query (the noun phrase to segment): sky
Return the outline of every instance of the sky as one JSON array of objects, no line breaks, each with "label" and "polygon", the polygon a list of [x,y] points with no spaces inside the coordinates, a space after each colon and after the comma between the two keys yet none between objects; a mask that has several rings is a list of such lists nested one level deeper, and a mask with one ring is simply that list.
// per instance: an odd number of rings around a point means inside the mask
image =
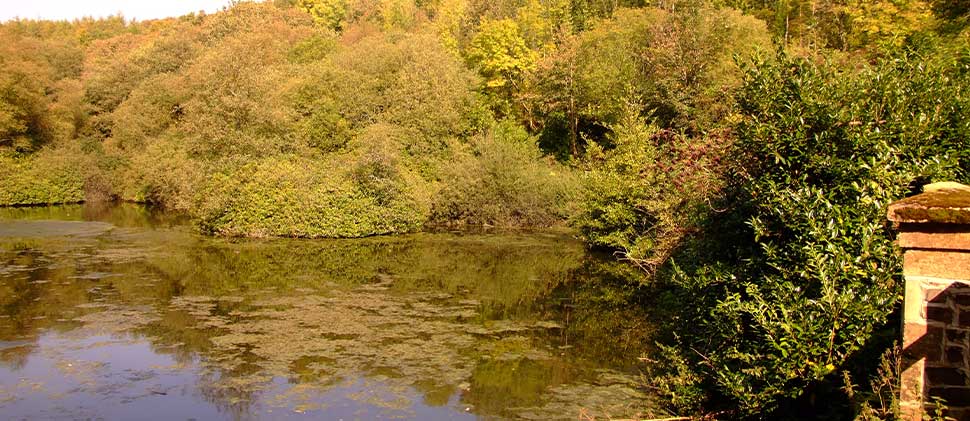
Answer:
[{"label": "sky", "polygon": [[0,0],[0,21],[6,21],[16,17],[33,19],[68,20],[87,16],[102,17],[120,13],[127,19],[145,20],[166,17],[179,16],[192,12],[203,10],[207,12],[214,12],[229,4],[231,0]]}]

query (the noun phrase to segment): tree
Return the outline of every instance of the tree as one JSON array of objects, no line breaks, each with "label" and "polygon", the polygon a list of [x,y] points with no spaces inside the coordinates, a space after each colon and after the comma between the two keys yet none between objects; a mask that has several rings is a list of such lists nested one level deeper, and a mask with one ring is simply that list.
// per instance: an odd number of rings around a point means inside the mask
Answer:
[{"label": "tree", "polygon": [[850,17],[852,32],[855,38],[856,45],[869,45],[888,42],[897,45],[901,45],[906,36],[914,32],[928,28],[932,18],[932,12],[929,4],[922,0],[850,0],[845,7],[846,14]]},{"label": "tree", "polygon": [[512,94],[519,89],[525,74],[535,68],[538,55],[528,47],[516,22],[511,19],[492,20],[488,19],[481,21],[477,35],[472,40],[467,51],[467,57],[485,78],[484,90],[493,97],[493,104],[499,114],[504,116],[511,115],[513,103]]},{"label": "tree", "polygon": [[569,140],[571,150],[578,151],[577,145],[585,139],[610,142],[607,135],[632,107],[643,117],[654,121],[662,128],[681,130],[696,134],[715,128],[731,112],[731,93],[740,83],[740,73],[735,66],[735,56],[746,57],[760,50],[769,50],[771,46],[764,23],[734,10],[700,7],[682,9],[672,12],[656,8],[622,9],[613,17],[574,37],[562,36],[556,50],[548,53],[539,63],[528,94],[530,99],[540,103],[534,107],[546,115],[542,130],[561,131],[560,138]]},{"label": "tree", "polygon": [[554,49],[556,38],[563,28],[571,29],[570,5],[568,0],[549,0],[545,1],[535,0],[529,0],[518,9],[515,18],[520,27],[523,37],[530,48],[536,51],[548,51]]},{"label": "tree", "polygon": [[417,23],[419,10],[413,0],[382,0],[380,8],[381,21],[385,30],[396,29],[410,29]]},{"label": "tree", "polygon": [[52,70],[40,54],[45,45],[37,40],[4,33],[0,33],[0,147],[9,147],[21,152],[32,152],[45,143],[54,139],[50,116],[48,110],[51,100],[45,93],[53,88]]},{"label": "tree", "polygon": [[467,13],[469,5],[467,0],[442,0],[438,6],[433,21],[433,25],[446,46],[451,50],[457,54],[459,47],[459,40],[462,34],[462,23],[467,17]]},{"label": "tree", "polygon": [[348,5],[346,0],[297,0],[296,5],[311,15],[316,23],[321,26],[338,32],[345,27],[348,10]]},{"label": "tree", "polygon": [[[569,35],[562,39],[556,49],[545,56],[538,62],[537,69],[528,90],[524,93],[526,100],[526,120],[533,131],[545,130],[560,114],[565,121],[568,143],[568,151],[556,144],[560,139],[557,132],[551,136],[545,136],[543,147],[556,152],[561,157],[568,156],[579,157],[580,127],[580,106],[583,101],[579,85],[580,64],[578,60],[579,41],[577,36]],[[543,120],[542,115],[546,115],[541,128],[537,122]]]}]

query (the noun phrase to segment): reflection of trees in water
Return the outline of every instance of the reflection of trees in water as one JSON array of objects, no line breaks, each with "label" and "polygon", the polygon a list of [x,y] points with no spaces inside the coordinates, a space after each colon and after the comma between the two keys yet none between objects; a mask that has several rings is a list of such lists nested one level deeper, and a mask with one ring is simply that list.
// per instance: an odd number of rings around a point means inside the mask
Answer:
[{"label": "reflection of trees in water", "polygon": [[[75,328],[78,323],[70,320],[98,310],[83,305],[109,302],[117,306],[153,305],[158,319],[134,329],[131,333],[149,340],[155,353],[168,355],[190,367],[200,357],[202,370],[197,387],[202,397],[234,418],[242,418],[267,401],[291,406],[303,399],[312,399],[362,377],[389,391],[386,396],[368,396],[369,403],[397,408],[417,393],[426,405],[443,406],[457,393],[480,414],[507,414],[502,406],[512,401],[521,406],[542,405],[550,388],[594,380],[603,365],[621,366],[637,357],[645,341],[644,317],[623,301],[632,295],[622,279],[603,275],[601,266],[610,264],[588,256],[579,243],[564,238],[523,235],[454,236],[445,234],[350,240],[285,240],[243,241],[203,238],[180,231],[143,231],[119,229],[85,244],[46,242],[18,251],[0,247],[0,262],[35,268],[25,277],[0,275],[0,287],[22,291],[16,299],[0,298],[4,313],[18,318],[0,322],[0,335],[36,337],[39,327]],[[270,396],[280,390],[273,377],[287,380],[289,390],[310,391],[304,395]],[[105,273],[113,276],[76,279],[94,273]]]},{"label": "reflection of trees in water", "polygon": [[[269,379],[259,376],[260,367],[253,365],[246,368],[238,368],[231,372],[205,371],[199,376],[198,389],[203,399],[217,408],[220,413],[230,415],[234,420],[249,419],[254,412],[254,406],[258,399],[256,397]],[[240,379],[249,379],[249,382],[241,382]]]},{"label": "reflection of trees in water", "polygon": [[580,368],[576,367],[568,361],[557,358],[528,358],[507,353],[488,357],[477,364],[470,380],[471,388],[463,397],[463,401],[475,406],[479,413],[494,414],[501,414],[510,408],[520,408],[533,407],[542,403],[542,398],[550,387],[556,386],[588,376],[589,373],[582,373]]},{"label": "reflection of trees in water", "polygon": [[83,204],[30,207],[0,207],[0,219],[15,220],[76,221],[89,221],[106,222],[118,227],[133,228],[152,228],[169,227],[186,224],[188,220],[185,215],[164,211],[160,209],[127,203],[99,202],[89,202]]},{"label": "reflection of trees in water", "polygon": [[[642,315],[636,307],[623,304],[632,293],[625,280],[617,276],[607,280],[597,270],[600,260],[584,260],[581,253],[549,254],[558,247],[501,248],[500,244],[478,244],[465,248],[460,244],[423,244],[411,242],[372,242],[341,255],[327,246],[309,247],[297,253],[285,253],[286,248],[275,242],[265,249],[235,251],[231,246],[210,248],[195,262],[219,273],[264,273],[258,269],[248,270],[235,265],[268,262],[282,269],[271,271],[278,276],[260,287],[273,288],[274,294],[307,286],[326,292],[332,297],[318,308],[303,298],[297,303],[276,301],[277,309],[269,313],[250,302],[247,310],[254,321],[241,320],[233,311],[217,312],[236,317],[234,329],[246,332],[293,332],[297,334],[249,335],[230,343],[230,350],[243,343],[268,349],[285,345],[297,351],[279,361],[271,361],[287,353],[265,352],[268,366],[287,367],[281,371],[300,384],[320,382],[333,375],[353,377],[375,364],[383,368],[381,377],[393,373],[408,373],[406,385],[420,392],[426,404],[445,404],[465,380],[491,378],[494,382],[519,385],[534,384],[537,391],[593,375],[593,368],[605,362],[636,361],[645,341]],[[320,326],[369,317],[351,305],[344,308],[350,297],[333,293],[353,286],[379,290],[380,311],[391,319],[371,318],[361,325],[399,329],[399,334],[413,343],[397,342],[393,335],[368,339],[359,332],[342,330],[317,332]],[[446,326],[437,330],[442,334],[466,337],[459,356],[443,359],[444,367],[423,377],[414,373],[435,364],[427,355],[445,355],[457,345],[445,344],[436,353],[434,329],[425,324],[429,314],[419,316],[415,309],[445,311],[448,304],[464,298],[481,299]],[[550,343],[571,346],[567,356],[517,356],[518,365],[545,367],[524,381],[514,364],[499,364],[497,369],[487,370],[491,363],[482,352],[508,335],[525,340],[524,348],[541,348]],[[503,407],[511,396],[531,396],[522,405],[538,403],[540,394],[509,390],[505,394],[481,392],[474,388],[462,396],[488,413]],[[222,285],[221,293],[258,290],[248,276],[237,285],[209,281],[208,285]],[[294,367],[301,367],[308,358],[317,360],[317,370],[308,370],[294,377]],[[542,320],[562,320],[563,329],[550,329],[529,323]],[[315,283],[302,272],[329,274],[329,283]],[[468,337],[465,323],[489,326]],[[394,319],[395,305],[409,309],[413,313]],[[561,367],[560,376],[543,375],[552,367]],[[522,322],[517,324],[492,323],[507,317]],[[323,262],[307,267],[308,256],[316,256]],[[318,389],[321,394],[337,383],[329,380]],[[338,351],[314,349],[314,345],[327,349],[328,342]],[[411,301],[396,303],[410,295],[419,295]],[[299,316],[313,313],[317,319],[307,320]],[[334,320],[318,319],[330,311]],[[495,279],[509,281],[497,288]],[[589,361],[575,361],[578,354]],[[347,355],[366,358],[356,361]],[[444,291],[444,298],[432,295]]]},{"label": "reflection of trees in water", "polygon": [[105,257],[96,239],[55,239],[25,243],[0,241],[0,267],[6,268],[0,274],[0,317],[0,340],[36,338],[41,330],[68,331],[81,325],[76,319],[86,314],[103,311],[102,305],[109,303],[135,305],[154,304],[165,301],[176,292],[172,290],[176,285],[159,282],[153,268],[126,256],[119,263]]},{"label": "reflection of trees in water", "polygon": [[543,294],[545,290],[565,280],[568,270],[578,265],[584,252],[580,243],[561,238],[538,238],[526,236],[464,237],[416,235],[403,237],[350,240],[282,240],[248,241],[210,240],[199,242],[188,250],[151,257],[149,262],[185,285],[187,294],[212,295],[279,288],[286,290],[301,288],[327,290],[337,286],[347,287],[379,282],[381,275],[393,277],[393,291],[432,291],[473,295],[487,304],[511,305],[530,302]]},{"label": "reflection of trees in water", "polygon": [[46,329],[69,330],[77,326],[76,322],[68,321],[64,313],[77,314],[76,306],[89,302],[87,288],[75,282],[67,282],[71,276],[76,276],[77,266],[72,264],[55,264],[59,256],[48,254],[34,248],[35,243],[16,240],[0,241],[0,310],[0,343],[3,349],[0,353],[0,361],[15,369],[23,367],[31,350],[37,349],[35,343],[39,336],[39,332]]},{"label": "reflection of trees in water", "polygon": [[[219,327],[224,330],[210,339],[212,345],[204,354],[208,365],[221,372],[229,385],[244,384],[261,387],[261,382],[276,378],[288,378],[308,387],[310,397],[323,395],[344,379],[353,380],[369,377],[384,379],[383,390],[388,392],[386,397],[368,396],[368,403],[396,409],[408,399],[406,387],[418,380],[432,381],[455,388],[468,374],[468,360],[459,353],[474,344],[473,337],[452,320],[461,313],[470,311],[467,305],[446,306],[432,305],[415,297],[397,297],[385,295],[381,290],[336,292],[328,296],[284,296],[248,301],[244,311],[204,316],[205,309],[211,309],[219,298],[198,298],[177,300],[173,305],[199,317],[198,324],[208,328]],[[292,369],[302,363],[306,366],[302,379],[294,379]],[[259,366],[260,370],[240,375],[238,369],[251,365]],[[308,403],[297,398],[296,404]]]},{"label": "reflection of trees in water", "polygon": [[636,269],[609,259],[604,260],[593,256],[582,259],[582,265],[570,271],[571,282],[552,289],[541,303],[553,306],[547,318],[563,321],[564,329],[558,331],[558,337],[549,340],[557,345],[569,347],[571,354],[585,360],[593,361],[613,367],[634,370],[641,368],[638,357],[653,350],[651,336],[654,330],[650,315],[641,304],[647,291],[639,287],[637,280],[640,276]]},{"label": "reflection of trees in water", "polygon": [[38,348],[32,343],[14,343],[12,344],[3,344],[4,349],[0,349],[0,362],[13,370],[20,370],[26,365],[28,358]]}]

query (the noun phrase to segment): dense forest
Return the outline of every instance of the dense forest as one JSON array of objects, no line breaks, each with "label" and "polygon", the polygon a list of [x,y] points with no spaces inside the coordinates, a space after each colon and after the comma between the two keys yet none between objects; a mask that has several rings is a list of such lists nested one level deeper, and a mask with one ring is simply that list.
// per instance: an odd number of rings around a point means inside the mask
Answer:
[{"label": "dense forest", "polygon": [[787,418],[814,414],[827,419],[888,419],[894,417],[901,276],[894,232],[885,219],[887,205],[937,180],[970,182],[970,4],[956,0],[280,0],[238,3],[218,13],[139,22],[117,17],[62,22],[15,20],[0,24],[0,206],[119,200],[149,203],[189,214],[202,232],[219,236],[357,237],[408,232],[442,226],[485,225],[511,228],[573,227],[591,247],[609,250],[630,265],[635,300],[660,315],[662,355],[646,355],[657,368],[644,378],[644,386],[664,395],[675,413],[716,418]]}]

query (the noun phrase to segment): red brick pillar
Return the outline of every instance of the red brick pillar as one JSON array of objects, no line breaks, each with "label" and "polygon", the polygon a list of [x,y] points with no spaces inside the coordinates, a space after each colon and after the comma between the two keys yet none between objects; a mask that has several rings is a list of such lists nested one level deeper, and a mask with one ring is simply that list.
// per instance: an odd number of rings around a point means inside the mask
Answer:
[{"label": "red brick pillar", "polygon": [[947,409],[947,415],[957,419],[970,419],[970,326],[970,187],[952,183],[938,183],[927,187],[924,193],[892,204],[889,209],[889,219],[898,225],[899,233],[898,243],[903,250],[903,271],[905,282],[903,325],[903,364],[901,372],[900,409],[905,420],[920,420],[924,412],[934,407],[934,398],[942,399]]}]

